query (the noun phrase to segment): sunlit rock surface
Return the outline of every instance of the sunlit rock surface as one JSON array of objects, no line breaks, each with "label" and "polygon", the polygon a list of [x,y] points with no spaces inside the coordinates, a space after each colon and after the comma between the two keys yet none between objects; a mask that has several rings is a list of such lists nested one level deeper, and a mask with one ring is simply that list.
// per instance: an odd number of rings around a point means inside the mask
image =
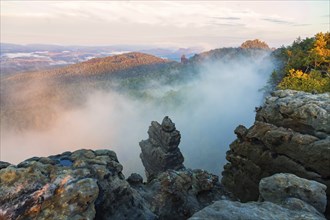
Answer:
[{"label": "sunlit rock surface", "polygon": [[291,173],[303,178],[316,181],[325,184],[327,187],[328,206],[326,211],[329,218],[330,206],[330,118],[330,93],[318,94],[313,94],[289,90],[280,90],[272,93],[272,95],[266,98],[265,104],[261,108],[257,108],[256,120],[254,125],[248,129],[241,125],[237,127],[235,131],[237,138],[231,145],[226,157],[229,162],[224,167],[222,182],[228,190],[232,192],[236,196],[243,202],[257,200],[259,196],[258,186],[261,179],[279,172]]},{"label": "sunlit rock surface", "polygon": [[260,192],[261,196],[260,201],[256,202],[241,203],[236,201],[220,200],[196,213],[189,219],[192,220],[202,220],[206,219],[211,220],[242,220],[254,220],[258,219],[263,220],[325,220],[324,216],[318,211],[324,211],[325,208],[326,196],[325,192],[326,186],[316,182],[300,178],[292,174],[276,174],[270,177],[262,179],[260,183]]},{"label": "sunlit rock surface", "polygon": [[131,188],[121,172],[123,167],[118,161],[116,155],[113,151],[103,150],[91,151],[93,150],[79,150],[72,153],[66,152],[60,155],[52,156],[45,158],[32,158],[21,163],[16,166],[11,165],[0,170],[0,212],[8,219],[76,219],[155,219],[155,215],[148,210],[144,201],[135,190]]}]

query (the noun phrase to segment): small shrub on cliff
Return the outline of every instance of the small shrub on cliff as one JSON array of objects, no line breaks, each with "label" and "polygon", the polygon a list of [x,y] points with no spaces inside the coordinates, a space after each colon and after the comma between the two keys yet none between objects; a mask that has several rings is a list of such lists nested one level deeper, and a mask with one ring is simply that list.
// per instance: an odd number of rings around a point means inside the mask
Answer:
[{"label": "small shrub on cliff", "polygon": [[309,73],[310,74],[305,73],[300,70],[297,70],[291,69],[289,75],[283,78],[283,80],[279,83],[278,88],[283,89],[287,89],[300,90],[308,92],[313,92],[315,91],[321,93],[326,92],[330,92],[330,78],[326,76],[322,76],[321,72],[319,71],[314,70]]}]

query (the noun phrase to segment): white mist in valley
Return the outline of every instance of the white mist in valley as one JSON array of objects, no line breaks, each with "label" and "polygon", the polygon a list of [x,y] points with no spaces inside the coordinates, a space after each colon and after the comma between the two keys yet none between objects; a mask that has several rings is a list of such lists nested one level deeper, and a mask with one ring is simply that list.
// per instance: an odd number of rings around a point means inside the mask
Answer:
[{"label": "white mist in valley", "polygon": [[132,99],[132,98],[114,91],[110,92],[104,92],[96,91],[88,95],[87,102],[79,109],[62,112],[55,125],[48,130],[42,132],[30,131],[19,133],[1,131],[1,160],[13,163],[17,163],[33,156],[47,156],[61,153],[65,151],[72,151],[83,148],[94,149],[110,149],[116,152],[120,162],[124,167],[124,172],[126,176],[133,172],[144,174],[144,169],[139,156],[140,152],[139,141],[148,138],[147,131],[152,120],[161,122],[164,116],[168,115],[176,125],[177,129],[181,132],[181,142],[179,146],[185,158],[185,166],[189,168],[198,168],[205,169],[213,173],[220,175],[223,166],[226,162],[225,156],[231,142],[235,139],[234,130],[239,124],[249,126],[253,124],[255,115],[254,108],[262,104],[263,93],[259,91],[265,85],[273,67],[269,60],[263,56],[253,61],[249,59],[238,59],[225,63],[221,62],[204,64],[200,67],[199,74],[195,79],[183,84],[170,87],[155,84],[149,92],[160,96],[168,91],[180,92],[180,100],[176,105],[166,106],[166,104],[156,105],[152,102]]}]

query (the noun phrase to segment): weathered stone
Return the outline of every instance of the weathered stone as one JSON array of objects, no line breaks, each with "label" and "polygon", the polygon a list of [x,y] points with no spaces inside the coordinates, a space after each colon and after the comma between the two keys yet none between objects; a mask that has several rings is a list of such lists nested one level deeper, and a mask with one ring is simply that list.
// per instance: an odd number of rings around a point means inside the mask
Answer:
[{"label": "weathered stone", "polygon": [[[183,157],[178,146],[180,142],[180,132],[176,130],[175,125],[168,117],[165,117],[161,125],[153,121],[148,131],[149,139],[145,141],[139,142],[142,152],[140,156],[145,167],[148,181],[145,185],[140,184],[135,188],[147,202],[151,211],[158,215],[158,219],[179,219],[177,220],[186,219],[194,213],[204,207],[210,204],[215,200],[226,197],[230,199],[230,194],[225,191],[223,187],[219,182],[218,177],[203,170],[192,170],[184,168],[183,164]],[[129,181],[134,182],[135,177],[132,175]]]},{"label": "weathered stone", "polygon": [[136,173],[133,173],[127,178],[127,182],[132,185],[136,185],[144,183],[143,182],[143,178],[141,177],[142,176]]},{"label": "weathered stone", "polygon": [[168,219],[177,220],[186,219],[199,210],[210,204],[214,201],[223,198],[231,198],[229,194],[224,189],[218,180],[218,176],[213,175],[203,170],[196,170],[184,169],[179,171],[169,170],[160,174],[155,178],[144,186],[139,188],[139,192],[148,203],[151,210],[156,213],[159,219]]},{"label": "weathered stone", "polygon": [[314,94],[291,90],[279,90],[274,92],[273,92],[271,96],[266,98],[266,103],[258,113],[257,112],[256,120],[273,124],[280,127],[292,128],[294,130],[301,133],[314,135],[318,132],[330,134],[330,93]]},{"label": "weathered stone", "polygon": [[288,220],[294,219],[297,220],[311,220],[309,219],[325,220],[324,216],[319,211],[323,212],[325,208],[326,197],[325,190],[325,185],[312,181],[300,178],[292,174],[285,174],[276,174],[270,177],[262,179],[259,186],[261,198],[264,201],[243,203],[226,200],[220,200],[196,213],[189,219],[194,220],[210,219],[237,220],[243,219],[250,220],[260,219],[265,220],[279,219]]},{"label": "weathered stone", "polygon": [[163,130],[167,132],[172,132],[176,129],[175,126],[175,125],[168,116],[165,116],[163,120],[161,125]]},{"label": "weathered stone", "polygon": [[306,210],[292,210],[270,202],[264,202],[260,203],[256,202],[243,203],[230,201],[226,200],[220,200],[194,214],[189,220],[228,220],[267,220],[325,220],[325,219],[322,215],[305,211]]},{"label": "weathered stone", "polygon": [[0,161],[0,169],[2,169],[7,167],[12,164],[2,161]]},{"label": "weathered stone", "polygon": [[180,132],[176,130],[173,122],[166,116],[163,121],[162,126],[157,122],[153,121],[150,126],[148,132],[149,138],[140,142],[141,152],[140,156],[146,172],[147,180],[150,181],[154,178],[159,174],[169,169],[178,170],[184,168],[183,162],[184,158],[180,151],[178,147],[181,137]]},{"label": "weathered stone", "polygon": [[315,181],[309,181],[305,179],[296,176],[292,174],[287,174],[279,173],[281,174],[276,174],[270,177],[264,178],[260,181],[259,187],[260,197],[265,200],[275,203],[282,203],[287,197],[295,198],[299,199],[309,204],[315,208],[321,213],[325,212],[326,204],[326,192],[325,194],[326,186],[322,184]]},{"label": "weathered stone", "polygon": [[121,172],[122,168],[118,161],[114,152],[104,150],[95,152],[90,150],[79,150],[72,153],[68,152],[46,158],[39,158],[35,157],[23,162],[18,166],[11,165],[0,170],[0,214],[3,213],[4,217],[8,219],[71,219],[154,219],[156,216],[150,211],[142,198],[135,190],[131,188]]},{"label": "weathered stone", "polygon": [[256,121],[253,126],[247,129],[243,126],[239,126],[235,131],[237,138],[231,145],[226,157],[229,162],[224,167],[222,182],[227,188],[230,191],[242,201],[248,201],[257,200],[259,196],[258,184],[262,178],[278,173],[291,173],[303,178],[316,181],[324,184],[328,187],[326,191],[328,198],[327,214],[330,219],[330,182],[328,179],[330,174],[330,96],[328,93],[322,94],[313,94],[288,90],[272,92],[272,96],[266,98],[265,104],[257,112],[256,117]]}]

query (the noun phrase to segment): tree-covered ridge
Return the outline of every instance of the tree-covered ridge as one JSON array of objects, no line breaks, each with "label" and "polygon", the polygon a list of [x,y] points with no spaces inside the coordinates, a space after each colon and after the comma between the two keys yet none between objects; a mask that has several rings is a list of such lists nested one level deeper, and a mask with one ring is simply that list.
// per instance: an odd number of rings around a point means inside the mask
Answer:
[{"label": "tree-covered ridge", "polygon": [[166,64],[175,62],[169,60],[160,58],[155,56],[143,53],[137,52],[132,52],[119,55],[106,57],[102,58],[96,58],[83,62],[67,66],[67,67],[58,68],[30,73],[28,74],[24,73],[20,74],[17,74],[9,78],[12,80],[31,78],[37,79],[38,78],[69,77],[87,77],[118,73],[126,72],[131,69],[140,69],[139,71],[143,72],[147,68],[154,66],[159,69],[158,65]]},{"label": "tree-covered ridge", "polygon": [[239,47],[241,48],[221,48],[215,49],[195,55],[189,59],[188,63],[193,64],[198,64],[207,61],[216,61],[227,62],[234,59],[238,59],[243,58],[248,59],[252,61],[257,57],[258,57],[262,54],[264,54],[269,51],[268,49],[256,48],[245,48]]},{"label": "tree-covered ridge", "polygon": [[307,38],[303,40],[299,38],[290,46],[280,48],[273,52],[273,55],[278,62],[278,69],[273,71],[270,81],[271,86],[281,89],[290,89],[311,92],[317,92],[321,93],[326,92],[330,92],[330,32],[325,33],[318,33],[312,38]]}]

